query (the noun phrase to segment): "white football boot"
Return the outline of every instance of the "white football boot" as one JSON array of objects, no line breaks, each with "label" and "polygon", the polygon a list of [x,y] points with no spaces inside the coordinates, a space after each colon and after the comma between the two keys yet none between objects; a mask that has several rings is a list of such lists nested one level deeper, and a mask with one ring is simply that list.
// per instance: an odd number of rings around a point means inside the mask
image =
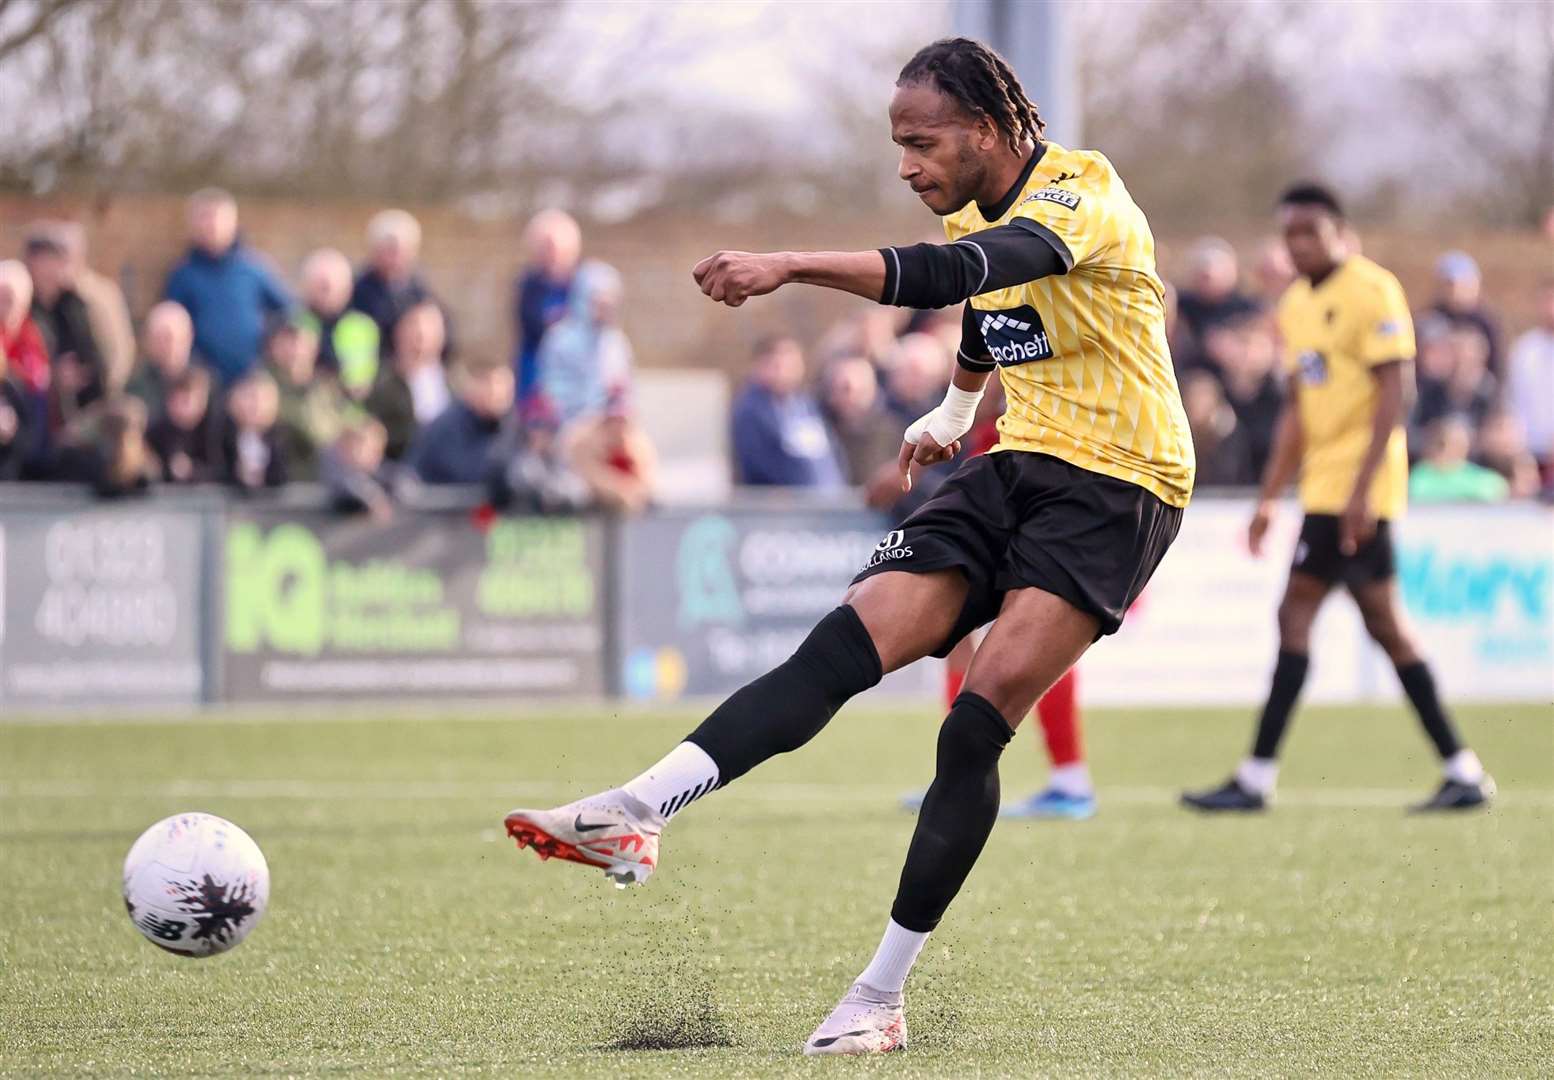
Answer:
[{"label": "white football boot", "polygon": [[517,841],[518,848],[532,847],[542,860],[557,858],[603,869],[618,887],[645,882],[657,866],[662,819],[647,806],[621,789],[615,789],[548,810],[515,809],[505,817],[506,832]]},{"label": "white football boot", "polygon": [[806,1055],[847,1055],[884,1053],[905,1048],[907,1037],[903,995],[899,992],[890,995],[858,983],[853,985],[840,1003],[811,1035],[803,1048]]}]

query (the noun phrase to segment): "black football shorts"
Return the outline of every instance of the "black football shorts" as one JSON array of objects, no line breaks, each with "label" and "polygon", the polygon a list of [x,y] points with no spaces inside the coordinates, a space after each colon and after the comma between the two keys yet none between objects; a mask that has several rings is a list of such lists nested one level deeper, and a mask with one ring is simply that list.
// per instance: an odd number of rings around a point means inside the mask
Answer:
[{"label": "black football shorts", "polygon": [[959,569],[969,581],[968,597],[951,635],[933,655],[944,657],[965,635],[996,618],[1006,592],[1031,586],[1055,594],[1100,620],[1100,635],[1114,633],[1160,562],[1179,529],[1182,513],[1140,486],[1080,468],[1045,453],[1003,450],[975,457],[960,466],[928,500],[880,542],[853,583],[890,571],[925,573],[948,568]]},{"label": "black football shorts", "polygon": [[1308,513],[1304,519],[1292,562],[1292,570],[1316,577],[1331,584],[1341,584],[1351,589],[1392,578],[1395,573],[1395,555],[1389,520],[1378,520],[1373,536],[1352,555],[1344,555],[1340,548],[1340,519],[1337,515]]}]

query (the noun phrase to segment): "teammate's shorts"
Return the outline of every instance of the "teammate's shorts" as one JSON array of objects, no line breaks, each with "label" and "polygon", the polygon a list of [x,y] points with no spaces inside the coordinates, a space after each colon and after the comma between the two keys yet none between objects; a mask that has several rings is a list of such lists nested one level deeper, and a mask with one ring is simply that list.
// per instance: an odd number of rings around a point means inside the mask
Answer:
[{"label": "teammate's shorts", "polygon": [[1295,551],[1291,569],[1334,584],[1342,584],[1350,588],[1390,579],[1395,574],[1395,556],[1389,520],[1378,520],[1373,536],[1352,555],[1344,555],[1340,549],[1340,519],[1337,515],[1308,513],[1305,517]]},{"label": "teammate's shorts", "polygon": [[1009,450],[974,457],[959,467],[933,496],[879,543],[854,583],[890,570],[923,573],[952,568],[962,570],[971,588],[950,637],[932,655],[944,657],[964,636],[995,618],[1007,591],[1031,586],[1055,594],[1101,621],[1098,636],[1115,632],[1177,534],[1183,514],[1140,486],[1079,468],[1051,455]]}]

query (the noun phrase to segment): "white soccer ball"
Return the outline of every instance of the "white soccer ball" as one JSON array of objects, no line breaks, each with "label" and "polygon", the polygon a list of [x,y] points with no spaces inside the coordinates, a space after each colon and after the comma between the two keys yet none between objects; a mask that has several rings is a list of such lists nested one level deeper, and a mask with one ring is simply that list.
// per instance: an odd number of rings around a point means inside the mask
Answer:
[{"label": "white soccer ball", "polygon": [[123,896],[131,921],[148,940],[165,950],[189,957],[205,957],[230,950],[248,936],[265,912],[269,893],[269,872],[265,858],[256,843],[241,828],[212,814],[189,812],[168,817],[147,829],[129,850],[123,870]]}]

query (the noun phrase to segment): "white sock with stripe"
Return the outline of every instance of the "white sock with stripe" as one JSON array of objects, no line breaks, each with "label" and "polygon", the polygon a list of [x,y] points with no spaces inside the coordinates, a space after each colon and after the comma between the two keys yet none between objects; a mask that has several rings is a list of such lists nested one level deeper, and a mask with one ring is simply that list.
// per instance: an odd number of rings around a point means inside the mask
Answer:
[{"label": "white sock with stripe", "polygon": [[718,767],[704,750],[690,742],[682,742],[656,764],[623,786],[625,791],[651,808],[666,821],[693,801],[715,789],[718,782]]}]

